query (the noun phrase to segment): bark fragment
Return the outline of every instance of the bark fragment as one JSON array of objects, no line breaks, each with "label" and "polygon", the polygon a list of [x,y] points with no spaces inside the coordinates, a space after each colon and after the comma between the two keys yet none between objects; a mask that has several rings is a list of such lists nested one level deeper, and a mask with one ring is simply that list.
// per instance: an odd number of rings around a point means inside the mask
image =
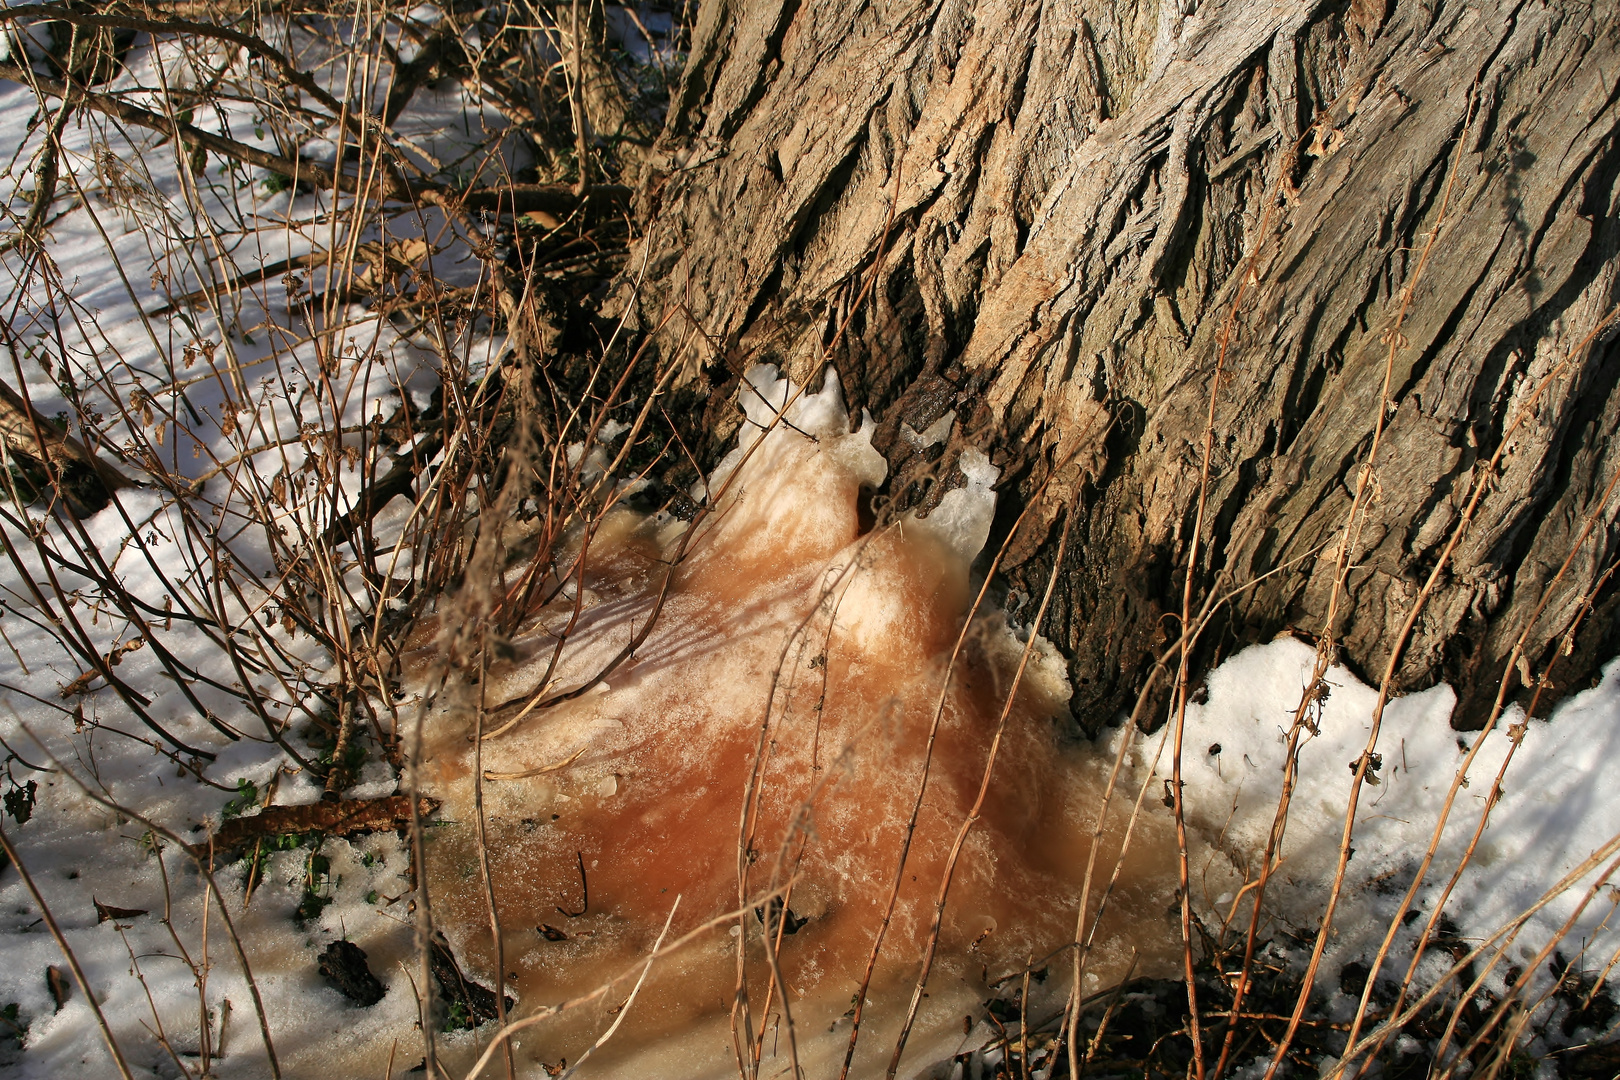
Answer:
[{"label": "bark fragment", "polygon": [[318,971],[334,988],[361,1007],[368,1007],[382,1000],[386,992],[369,968],[366,952],[351,942],[339,939],[328,944],[318,959]]},{"label": "bark fragment", "polygon": [[[431,970],[448,1011],[447,1026],[470,1029],[498,1018],[497,1004],[494,992],[467,977],[461,970],[447,942],[440,936],[433,941],[430,950]],[[509,1011],[517,1004],[508,994],[505,998],[505,1008]]]}]

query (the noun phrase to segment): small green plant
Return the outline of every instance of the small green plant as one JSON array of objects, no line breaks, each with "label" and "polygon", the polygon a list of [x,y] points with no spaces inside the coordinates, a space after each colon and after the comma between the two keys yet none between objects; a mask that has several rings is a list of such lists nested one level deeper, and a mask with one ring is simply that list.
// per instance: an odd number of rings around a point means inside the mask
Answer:
[{"label": "small green plant", "polygon": [[475,1026],[465,1003],[459,1000],[454,1000],[449,1005],[442,1030],[446,1032],[468,1029]]},{"label": "small green plant", "polygon": [[9,458],[6,467],[9,477],[6,493],[12,496],[17,504],[22,507],[32,506],[45,497],[49,490],[45,475],[37,467],[29,467],[27,463],[16,458]]},{"label": "small green plant", "polygon": [[1523,1050],[1514,1050],[1502,1074],[1513,1080],[1532,1080],[1538,1073],[1538,1060]]},{"label": "small green plant", "polygon": [[0,1008],[0,1038],[11,1038],[20,1042],[26,1037],[28,1025],[21,1017],[19,1003],[11,1002]]},{"label": "small green plant", "polygon": [[333,902],[334,896],[323,894],[323,890],[329,889],[330,859],[314,849],[308,857],[305,868],[303,893],[294,913],[294,920],[301,929],[311,922],[319,918],[324,909]]},{"label": "small green plant", "polygon": [[341,763],[336,760],[335,747],[330,747],[319,756],[319,763],[330,766],[336,764],[341,766],[348,775],[355,775],[368,757],[365,745],[357,740],[350,742],[343,753]]},{"label": "small green plant", "polygon": [[256,784],[246,778],[239,778],[236,787],[237,794],[225,804],[222,812],[225,819],[236,818],[258,804],[259,794]]},{"label": "small green plant", "polygon": [[303,894],[294,912],[295,923],[303,930],[309,923],[318,919],[323,911],[334,899],[329,896],[322,896],[316,892],[307,890]]}]

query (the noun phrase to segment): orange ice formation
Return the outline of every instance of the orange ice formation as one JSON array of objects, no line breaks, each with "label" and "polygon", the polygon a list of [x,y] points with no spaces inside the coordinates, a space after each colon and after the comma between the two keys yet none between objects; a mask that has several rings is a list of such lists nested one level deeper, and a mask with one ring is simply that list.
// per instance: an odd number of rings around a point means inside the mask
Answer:
[{"label": "orange ice formation", "polygon": [[[600,686],[501,729],[518,709],[488,715],[483,750],[485,836],[516,1018],[629,974],[602,997],[527,1030],[519,1041],[520,1072],[577,1059],[618,1019],[621,1024],[580,1074],[691,1077],[748,1073],[783,1075],[795,1053],[806,1076],[837,1077],[849,1044],[855,999],[871,967],[851,1076],[884,1073],[944,903],[930,975],[899,1075],[928,1075],[955,1052],[987,999],[1020,987],[1033,969],[1028,1011],[1056,1015],[1068,990],[1081,885],[1111,759],[1069,735],[1062,658],[1038,637],[1009,709],[1004,708],[1025,643],[994,613],[969,621],[971,564],[990,533],[996,471],[978,451],[963,453],[961,482],[926,519],[911,517],[862,533],[857,506],[862,488],[881,485],[886,465],[870,444],[871,419],[853,432],[831,371],[820,393],[799,393],[763,365],[748,372],[739,444],[698,492],[714,509],[697,522],[652,633]],[[614,511],[590,540],[583,596],[548,694],[585,685],[645,625],[688,521]],[[424,752],[426,786],[445,803],[427,843],[432,912],[471,975],[493,986],[493,936],[475,836],[471,708],[447,706],[431,717]],[[1161,813],[1140,821],[1087,965],[1086,990],[1170,964],[1174,843]],[[486,702],[519,701],[534,690],[576,607],[572,586],[536,617],[484,690]],[[1091,896],[1110,879],[1130,805],[1122,795],[1108,815]],[[665,943],[626,1016],[617,1016],[667,920]]]}]

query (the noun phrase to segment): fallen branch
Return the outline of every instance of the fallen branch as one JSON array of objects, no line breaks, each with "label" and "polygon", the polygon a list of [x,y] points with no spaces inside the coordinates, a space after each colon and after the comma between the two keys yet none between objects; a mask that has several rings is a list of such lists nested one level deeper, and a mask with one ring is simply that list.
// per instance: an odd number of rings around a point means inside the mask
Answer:
[{"label": "fallen branch", "polygon": [[[301,180],[351,194],[416,205],[434,205],[452,211],[459,210],[519,213],[540,211],[564,216],[588,200],[617,204],[627,203],[632,189],[622,184],[596,184],[579,193],[569,185],[513,184],[502,187],[462,189],[432,182],[407,180],[392,169],[378,170],[373,182],[303,160],[294,160],[188,124],[115,97],[71,88],[77,105],[177,139],[187,146],[266,169],[296,182]],[[21,83],[47,95],[65,99],[71,90],[65,83],[31,72],[14,63],[0,63],[0,79]]]},{"label": "fallen branch", "polygon": [[103,462],[53,421],[47,418],[7,385],[0,381],[0,438],[7,450],[42,464],[54,466],[61,478],[82,505],[93,512],[106,505],[110,492],[137,485],[115,468]]},{"label": "fallen branch", "polygon": [[[224,822],[210,838],[199,843],[186,845],[187,852],[196,858],[207,858],[211,852],[216,862],[229,857],[250,842],[261,837],[289,834],[321,833],[332,837],[406,828],[411,822],[412,804],[408,796],[396,795],[376,799],[267,807],[255,816],[235,818]],[[422,797],[418,808],[422,817],[431,814],[441,805],[437,799]]]},{"label": "fallen branch", "polygon": [[409,452],[401,456],[382,477],[365,486],[356,498],[353,507],[335,520],[322,534],[322,542],[329,546],[355,541],[355,537],[362,524],[369,522],[396,497],[411,494],[418,478],[428,467],[428,462],[442,449],[443,439],[438,433],[429,433]]},{"label": "fallen branch", "polygon": [[152,18],[143,13],[109,11],[93,14],[54,4],[36,4],[14,7],[0,12],[0,19],[15,21],[38,18],[98,29],[122,29],[153,34],[168,33],[185,34],[216,39],[231,43],[271,62],[288,80],[337,116],[344,114],[343,105],[331,95],[308,73],[296,67],[282,52],[260,38],[222,25],[175,18]]},{"label": "fallen branch", "polygon": [[[332,251],[312,251],[246,269],[222,285],[201,287],[147,313],[149,318],[170,314],[180,309],[201,307],[210,298],[226,292],[234,292],[279,276],[302,270],[317,269],[345,260],[347,253]],[[369,243],[358,245],[352,256],[364,266],[352,283],[359,288],[375,288],[392,272],[417,271],[426,258],[437,251],[421,240],[403,240],[386,243]]]}]

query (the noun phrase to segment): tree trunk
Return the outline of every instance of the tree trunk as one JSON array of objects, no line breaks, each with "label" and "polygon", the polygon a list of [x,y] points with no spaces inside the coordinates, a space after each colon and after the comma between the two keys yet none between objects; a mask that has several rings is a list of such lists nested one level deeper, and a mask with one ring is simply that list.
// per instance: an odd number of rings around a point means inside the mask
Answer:
[{"label": "tree trunk", "polygon": [[[1001,534],[1043,483],[1049,486],[1033,535],[1008,554],[1009,608],[1028,614],[1051,569],[1060,513],[1079,515],[1045,633],[1069,656],[1076,716],[1091,730],[1131,704],[1155,656],[1174,637],[1200,494],[1206,414],[1214,394],[1213,452],[1194,596],[1244,587],[1201,640],[1202,663],[1286,629],[1323,633],[1341,537],[1381,408],[1386,421],[1333,630],[1347,662],[1376,679],[1464,510],[1475,475],[1510,442],[1399,658],[1396,690],[1450,679],[1462,695],[1458,724],[1482,723],[1506,665],[1519,680],[1547,665],[1585,603],[1593,604],[1574,649],[1551,673],[1555,691],[1578,689],[1619,646],[1612,589],[1620,352],[1607,332],[1581,347],[1617,299],[1620,23],[1584,5],[1511,0],[1177,1],[1082,0],[703,1],[666,128],[642,175],[643,250],[633,253],[614,307],[646,330],[678,303],[704,332],[679,381],[690,443],[706,466],[738,424],[730,389],[749,364],[769,360],[803,381],[831,362],[853,407],[872,411],[896,500],[927,505],[950,484],[963,446],[987,447],[1003,472]],[[945,444],[921,450],[902,426],[920,432],[955,410]],[[677,318],[662,333],[666,356],[686,324]],[[1524,662],[1507,664],[1515,642],[1528,629]],[[1236,313],[1218,379],[1222,327]]]}]

